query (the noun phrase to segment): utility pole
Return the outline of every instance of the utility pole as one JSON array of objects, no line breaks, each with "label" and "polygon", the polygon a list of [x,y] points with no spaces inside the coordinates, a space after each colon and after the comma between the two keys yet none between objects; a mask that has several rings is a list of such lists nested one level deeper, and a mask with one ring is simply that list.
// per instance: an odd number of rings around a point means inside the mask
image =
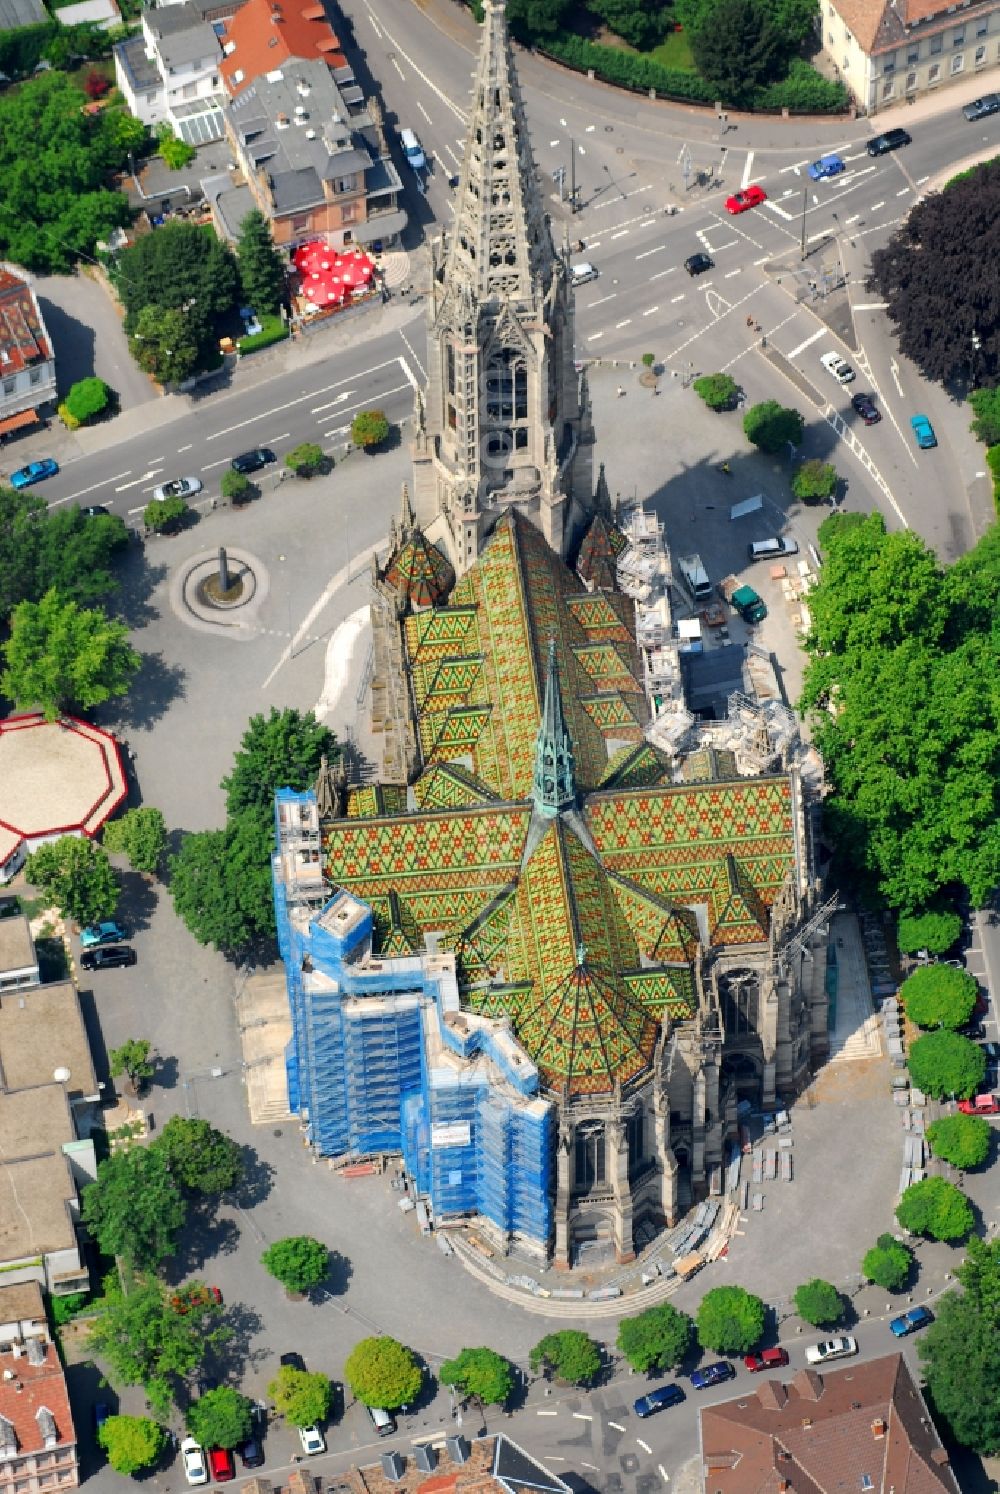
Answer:
[{"label": "utility pole", "polygon": [[575,140],[570,136],[570,171],[571,177],[570,198],[571,214],[577,213],[577,195],[575,162],[576,152],[576,147]]},{"label": "utility pole", "polygon": [[808,187],[804,185],[803,190],[801,229],[800,259],[804,260],[806,256],[806,215]]}]

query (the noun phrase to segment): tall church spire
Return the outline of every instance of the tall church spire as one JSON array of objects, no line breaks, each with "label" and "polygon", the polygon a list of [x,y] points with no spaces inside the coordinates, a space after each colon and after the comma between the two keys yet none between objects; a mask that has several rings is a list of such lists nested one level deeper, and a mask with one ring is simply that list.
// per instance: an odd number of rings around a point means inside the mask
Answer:
[{"label": "tall church spire", "polygon": [[572,742],[565,720],[561,695],[555,641],[550,639],[543,711],[536,740],[533,795],[535,810],[545,818],[550,819],[576,804],[575,762]]},{"label": "tall church spire", "polygon": [[454,225],[449,242],[447,274],[457,273],[471,285],[481,300],[507,299],[528,304],[539,287],[547,290],[555,255],[536,175],[525,113],[507,31],[504,0],[485,0],[482,39],[475,79],[472,113],[465,147]]}]

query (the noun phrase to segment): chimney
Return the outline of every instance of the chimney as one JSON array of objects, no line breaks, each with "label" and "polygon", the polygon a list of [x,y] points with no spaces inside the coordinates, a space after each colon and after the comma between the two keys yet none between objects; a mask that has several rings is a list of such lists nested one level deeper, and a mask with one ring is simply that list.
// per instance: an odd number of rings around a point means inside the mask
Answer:
[{"label": "chimney", "polygon": [[468,1460],[471,1450],[469,1444],[462,1435],[446,1437],[446,1448],[451,1461],[458,1466],[462,1465]]},{"label": "chimney", "polygon": [[415,1465],[418,1471],[428,1473],[434,1472],[437,1464],[437,1452],[432,1444],[424,1443],[414,1444],[414,1457]]},{"label": "chimney", "polygon": [[812,1418],[803,1418],[801,1424],[803,1429],[807,1429],[811,1428],[812,1424]]},{"label": "chimney", "polygon": [[880,1417],[873,1420],[871,1427],[873,1437],[876,1441],[884,1438],[886,1434],[886,1423],[884,1419]]}]

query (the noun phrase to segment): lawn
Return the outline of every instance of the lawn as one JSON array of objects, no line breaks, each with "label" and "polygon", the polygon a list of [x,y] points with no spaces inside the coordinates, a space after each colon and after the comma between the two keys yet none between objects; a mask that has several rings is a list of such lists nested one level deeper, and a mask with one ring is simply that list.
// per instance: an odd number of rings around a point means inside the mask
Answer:
[{"label": "lawn", "polygon": [[681,71],[696,73],[697,69],[693,60],[686,34],[680,30],[674,30],[669,33],[660,45],[647,55],[654,61],[666,68]]}]

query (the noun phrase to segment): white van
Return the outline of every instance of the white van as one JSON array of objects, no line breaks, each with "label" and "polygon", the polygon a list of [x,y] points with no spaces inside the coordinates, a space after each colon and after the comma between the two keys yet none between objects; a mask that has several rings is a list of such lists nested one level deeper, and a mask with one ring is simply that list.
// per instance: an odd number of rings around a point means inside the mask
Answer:
[{"label": "white van", "polygon": [[796,541],[790,537],[770,537],[763,540],[749,543],[747,548],[748,558],[753,561],[769,558],[796,555],[799,551],[799,547]]},{"label": "white van", "polygon": [[677,562],[679,571],[691,594],[696,601],[711,599],[712,593],[712,585],[699,555],[695,554],[690,556],[679,556]]},{"label": "white van", "polygon": [[426,161],[424,153],[416,135],[410,128],[403,128],[400,132],[400,141],[407,161],[412,169],[419,172],[425,169]]},{"label": "white van", "polygon": [[389,1412],[381,1408],[367,1407],[368,1413],[374,1429],[379,1436],[393,1435],[396,1431],[396,1422]]},{"label": "white van", "polygon": [[582,285],[598,279],[598,270],[594,265],[588,262],[583,262],[571,266],[572,283],[574,287]]}]

